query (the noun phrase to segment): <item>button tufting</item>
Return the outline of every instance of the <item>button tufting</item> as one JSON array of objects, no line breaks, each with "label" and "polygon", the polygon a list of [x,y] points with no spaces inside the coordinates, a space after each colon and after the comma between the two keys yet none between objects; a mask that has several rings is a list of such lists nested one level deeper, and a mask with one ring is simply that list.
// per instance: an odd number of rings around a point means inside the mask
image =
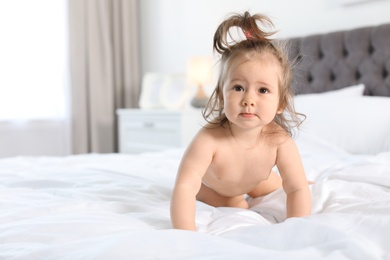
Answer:
[{"label": "button tufting", "polygon": [[361,73],[358,71],[356,71],[355,75],[355,79],[358,80],[361,78]]},{"label": "button tufting", "polygon": [[332,72],[330,75],[330,79],[332,82],[335,81],[335,77],[336,78],[334,73]]},{"label": "button tufting", "polygon": [[343,51],[343,56],[346,57],[348,56],[348,52],[347,49],[344,48]]},{"label": "button tufting", "polygon": [[313,80],[312,76],[311,75],[310,73],[307,78],[307,79],[310,84]]},{"label": "button tufting", "polygon": [[371,44],[369,47],[368,53],[369,51],[369,54],[373,54],[374,50],[374,48]]},{"label": "button tufting", "polygon": [[387,68],[383,68],[382,74],[383,78],[387,78],[387,77],[389,74],[387,70],[385,69]]}]

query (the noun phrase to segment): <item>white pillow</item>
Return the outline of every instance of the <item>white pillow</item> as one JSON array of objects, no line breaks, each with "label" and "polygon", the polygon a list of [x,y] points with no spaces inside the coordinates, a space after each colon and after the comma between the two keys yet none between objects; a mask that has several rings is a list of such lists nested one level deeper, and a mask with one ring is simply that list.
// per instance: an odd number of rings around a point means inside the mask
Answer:
[{"label": "white pillow", "polygon": [[336,90],[329,91],[320,93],[317,94],[324,95],[328,95],[347,96],[362,96],[364,92],[365,86],[362,82],[361,84],[350,86]]},{"label": "white pillow", "polygon": [[307,115],[306,121],[301,126],[301,131],[316,135],[320,137],[350,153],[357,154],[374,154],[386,151],[390,151],[390,97],[355,96],[321,95],[300,95],[295,97],[295,105],[296,111]]},{"label": "white pillow", "polygon": [[363,96],[365,86],[363,83],[359,83],[361,84],[345,87],[340,89],[323,92],[318,93],[304,94],[298,96],[313,96],[317,95],[338,96]]}]

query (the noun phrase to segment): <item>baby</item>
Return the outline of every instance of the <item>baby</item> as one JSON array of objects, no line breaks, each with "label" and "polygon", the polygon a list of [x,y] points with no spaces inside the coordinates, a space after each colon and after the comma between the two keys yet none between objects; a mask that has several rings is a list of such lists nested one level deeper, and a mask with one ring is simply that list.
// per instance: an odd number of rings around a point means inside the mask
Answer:
[{"label": "baby", "polygon": [[[293,94],[290,88],[291,76],[291,65],[283,48],[269,38],[275,32],[266,32],[259,27],[269,27],[273,24],[268,17],[257,14],[252,16],[247,11],[243,15],[235,14],[220,24],[214,36],[214,50],[220,54],[220,66],[218,82],[203,113],[208,122],[196,135],[186,150],[179,167],[171,202],[171,221],[174,229],[196,230],[195,216],[197,199],[214,207],[237,207],[247,209],[248,204],[244,196],[257,197],[266,195],[282,187],[287,195],[286,210],[287,218],[305,216],[311,214],[311,195],[298,149],[291,136],[292,127],[300,126],[301,121],[293,106]],[[231,30],[237,27],[245,37],[241,40],[234,40]],[[276,164],[279,174],[271,170]]]}]

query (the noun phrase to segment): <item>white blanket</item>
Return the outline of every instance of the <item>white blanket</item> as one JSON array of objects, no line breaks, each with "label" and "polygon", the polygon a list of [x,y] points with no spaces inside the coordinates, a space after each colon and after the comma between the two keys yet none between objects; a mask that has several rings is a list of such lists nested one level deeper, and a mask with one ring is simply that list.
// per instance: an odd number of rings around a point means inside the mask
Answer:
[{"label": "white blanket", "polygon": [[308,178],[316,183],[312,185],[313,213],[310,217],[284,219],[285,196],[282,189],[262,198],[250,199],[251,210],[231,208],[216,208],[198,202],[197,215],[198,232],[172,230],[170,226],[169,202],[176,172],[183,150],[171,150],[158,153],[135,155],[113,154],[94,154],[63,157],[18,157],[0,160],[0,259],[390,259],[390,153],[367,156],[353,156],[311,136],[301,136],[298,141]]}]

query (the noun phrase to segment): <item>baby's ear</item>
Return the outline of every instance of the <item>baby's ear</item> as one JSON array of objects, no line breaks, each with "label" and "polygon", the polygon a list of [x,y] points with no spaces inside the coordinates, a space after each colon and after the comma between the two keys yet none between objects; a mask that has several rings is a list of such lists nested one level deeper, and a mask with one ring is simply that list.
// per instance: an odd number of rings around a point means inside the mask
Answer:
[{"label": "baby's ear", "polygon": [[282,114],[284,112],[285,108],[285,106],[280,106],[276,112],[276,114]]}]

